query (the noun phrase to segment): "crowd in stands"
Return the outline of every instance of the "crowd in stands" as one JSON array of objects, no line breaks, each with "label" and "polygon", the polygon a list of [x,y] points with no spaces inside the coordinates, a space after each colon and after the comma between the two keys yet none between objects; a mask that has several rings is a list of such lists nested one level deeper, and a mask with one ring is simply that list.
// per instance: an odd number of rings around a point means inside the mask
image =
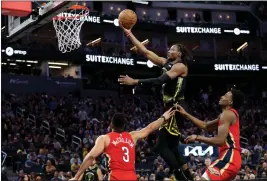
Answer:
[{"label": "crowd in stands", "polygon": [[[117,97],[105,96],[100,98],[80,97],[74,94],[64,97],[58,97],[37,93],[35,94],[24,94],[20,95],[6,94],[2,94],[2,110],[1,114],[2,118],[2,150],[9,154],[5,164],[12,165],[13,170],[18,176],[18,180],[25,180],[26,176],[30,180],[41,180],[45,178],[49,180],[67,180],[73,176],[77,171],[84,157],[93,146],[95,140],[99,135],[107,133],[110,119],[115,112],[124,112],[129,122],[126,129],[130,131],[143,127],[160,116],[162,112],[162,103],[159,99],[152,97],[125,96]],[[242,155],[243,165],[237,179],[245,179],[266,178],[267,170],[267,146],[266,141],[267,131],[266,127],[267,123],[267,106],[266,98],[247,96],[245,106],[240,110],[241,120],[241,135],[246,138],[242,142]],[[165,164],[163,159],[154,152],[153,147],[156,141],[156,133],[149,136],[147,140],[140,141],[136,147],[136,169],[139,180],[174,180],[174,176],[169,172],[168,165]],[[188,105],[187,109],[196,116],[206,121],[215,118],[218,114],[220,110],[217,104],[219,95],[210,87],[205,91],[201,91],[188,98]],[[205,157],[195,157],[189,154],[188,161],[191,170],[196,180],[199,180],[206,167],[215,159],[212,155],[207,154]],[[187,121],[183,133],[185,137],[192,134],[208,135]],[[106,173],[105,164],[103,159],[99,157],[98,162],[104,175]],[[60,128],[64,131],[59,134]],[[73,139],[74,134],[77,138]]]}]

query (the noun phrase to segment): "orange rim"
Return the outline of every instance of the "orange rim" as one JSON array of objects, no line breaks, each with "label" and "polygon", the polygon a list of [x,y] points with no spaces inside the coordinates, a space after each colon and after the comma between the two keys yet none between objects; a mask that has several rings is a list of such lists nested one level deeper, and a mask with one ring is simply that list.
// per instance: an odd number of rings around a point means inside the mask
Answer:
[{"label": "orange rim", "polygon": [[[85,7],[87,6],[78,5],[74,5],[72,6],[68,9],[75,10],[85,10],[89,11],[89,8]],[[65,17],[57,16],[52,18],[55,20],[66,19],[72,19],[69,17]],[[87,15],[85,14],[83,15],[79,15],[82,16]]]},{"label": "orange rim", "polygon": [[81,10],[81,9],[85,10],[89,10],[90,9],[85,6],[79,5],[74,5],[69,8],[70,9],[77,10]]}]

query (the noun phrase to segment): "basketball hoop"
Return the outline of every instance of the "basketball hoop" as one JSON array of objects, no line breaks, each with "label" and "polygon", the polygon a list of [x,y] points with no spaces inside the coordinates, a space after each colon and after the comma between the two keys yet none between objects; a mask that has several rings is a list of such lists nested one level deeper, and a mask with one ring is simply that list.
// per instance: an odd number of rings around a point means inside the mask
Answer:
[{"label": "basketball hoop", "polygon": [[63,12],[53,18],[53,24],[56,31],[56,34],[58,38],[58,44],[59,50],[63,53],[70,52],[73,50],[77,49],[81,46],[80,37],[79,35],[86,16],[90,15],[89,14],[89,9],[85,6],[77,5],[73,5],[72,7],[67,10],[67,12]]}]

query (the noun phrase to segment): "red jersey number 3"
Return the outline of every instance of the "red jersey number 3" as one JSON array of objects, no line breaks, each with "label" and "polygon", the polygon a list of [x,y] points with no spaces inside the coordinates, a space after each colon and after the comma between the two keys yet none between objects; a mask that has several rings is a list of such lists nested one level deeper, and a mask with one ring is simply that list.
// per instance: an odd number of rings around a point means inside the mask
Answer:
[{"label": "red jersey number 3", "polygon": [[120,133],[112,132],[107,135],[110,137],[110,142],[106,149],[105,148],[105,153],[109,160],[108,163],[110,164],[108,165],[110,170],[118,170],[116,169],[127,171],[134,171],[135,169],[135,145],[131,135],[127,132]]}]

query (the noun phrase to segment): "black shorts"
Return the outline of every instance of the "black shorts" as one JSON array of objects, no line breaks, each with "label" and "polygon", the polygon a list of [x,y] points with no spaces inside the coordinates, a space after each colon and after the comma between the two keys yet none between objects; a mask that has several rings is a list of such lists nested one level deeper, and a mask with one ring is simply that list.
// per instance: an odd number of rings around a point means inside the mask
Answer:
[{"label": "black shorts", "polygon": [[[176,112],[174,116],[175,116],[175,118],[178,128],[181,129],[184,127],[184,123],[185,119],[179,112]],[[166,111],[175,105],[173,104],[175,103],[167,103],[169,104],[164,104],[164,110]],[[183,107],[185,107],[185,101],[183,100],[178,101],[180,102],[176,102]]]}]

